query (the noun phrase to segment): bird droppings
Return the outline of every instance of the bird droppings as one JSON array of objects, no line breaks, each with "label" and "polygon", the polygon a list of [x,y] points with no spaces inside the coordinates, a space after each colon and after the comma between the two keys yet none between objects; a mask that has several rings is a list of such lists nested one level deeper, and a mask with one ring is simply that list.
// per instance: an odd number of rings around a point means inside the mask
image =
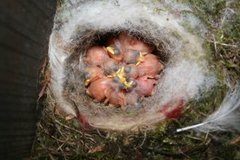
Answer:
[{"label": "bird droppings", "polygon": [[122,33],[110,43],[109,46],[94,46],[88,49],[85,58],[84,56],[84,61],[86,65],[86,75],[84,80],[86,87],[86,93],[98,102],[103,102],[106,104],[108,103],[115,106],[120,106],[123,108],[131,103],[131,107],[136,107],[141,99],[145,97],[150,96],[154,93],[155,86],[157,82],[160,72],[164,69],[163,65],[160,61],[160,58],[154,55],[148,44],[141,41],[130,35],[124,34],[126,33]]}]

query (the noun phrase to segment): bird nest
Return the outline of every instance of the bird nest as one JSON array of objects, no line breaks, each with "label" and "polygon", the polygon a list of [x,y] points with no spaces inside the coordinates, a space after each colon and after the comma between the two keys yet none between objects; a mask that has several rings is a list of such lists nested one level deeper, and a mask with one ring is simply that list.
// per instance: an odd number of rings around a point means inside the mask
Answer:
[{"label": "bird nest", "polygon": [[[154,12],[149,12],[149,10],[154,11],[154,7],[150,6],[146,9],[139,5],[136,5],[132,8],[121,8],[121,4],[94,2],[90,2],[71,9],[69,15],[69,8],[65,8],[59,9],[56,15],[54,28],[50,40],[49,54],[50,60],[50,68],[52,76],[51,89],[58,104],[58,110],[63,111],[65,115],[71,115],[77,117],[84,126],[112,130],[124,131],[127,130],[137,130],[140,128],[153,128],[155,124],[170,118],[177,118],[180,114],[185,104],[191,99],[198,98],[201,92],[206,88],[210,88],[214,83],[214,77],[207,68],[208,64],[205,58],[205,51],[202,47],[202,42],[194,35],[183,28],[182,17],[168,9],[160,16]],[[124,98],[131,99],[120,103],[121,100],[111,100],[114,96],[114,92],[110,92],[102,98],[97,97],[100,93],[101,89],[97,90],[99,86],[91,87],[93,83],[91,77],[85,75],[89,72],[89,66],[93,67],[92,63],[97,57],[88,58],[90,50],[97,45],[103,47],[110,58],[114,59],[114,52],[112,46],[116,46],[116,41],[112,42],[112,39],[119,39],[120,35],[124,35],[140,42],[151,48],[148,54],[154,55],[155,59],[158,63],[153,64],[152,68],[158,70],[149,79],[149,74],[147,80],[154,79],[154,88],[150,82],[144,82],[143,86],[149,85],[153,88],[150,90],[151,94],[136,95],[139,97],[136,101],[130,93],[136,88],[130,86],[141,76],[132,80],[127,78],[125,70],[127,64],[126,60],[120,60],[118,67],[113,73],[104,74],[103,76],[112,78],[112,82],[118,78],[124,89],[117,90],[117,94],[124,91]],[[141,49],[131,48],[131,50],[138,51],[138,55],[143,57],[146,56]],[[111,10],[95,13],[100,7],[111,8]],[[123,9],[126,14],[131,12],[131,16],[120,16]],[[136,67],[141,60],[138,59],[134,64]],[[190,16],[189,21],[195,21],[197,20]],[[142,81],[138,81],[136,86],[140,86]],[[149,88],[139,87],[145,91]],[[91,11],[88,7],[96,9]],[[105,92],[104,86],[101,92]],[[121,54],[128,51],[124,50]],[[112,12],[112,9],[114,14],[108,14]],[[108,18],[106,23],[106,14]],[[111,64],[107,69],[111,68]],[[119,84],[116,88],[115,89],[119,88]]]}]

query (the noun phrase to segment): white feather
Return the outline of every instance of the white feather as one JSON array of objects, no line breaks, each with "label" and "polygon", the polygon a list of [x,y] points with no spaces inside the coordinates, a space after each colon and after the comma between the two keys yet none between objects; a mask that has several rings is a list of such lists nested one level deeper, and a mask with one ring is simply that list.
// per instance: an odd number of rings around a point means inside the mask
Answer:
[{"label": "white feather", "polygon": [[190,129],[194,129],[198,130],[202,132],[224,131],[236,131],[240,132],[240,86],[237,86],[235,90],[232,93],[230,90],[226,96],[223,101],[218,110],[217,110],[206,118],[202,123],[186,127],[179,129],[177,129],[177,132],[185,131]]}]

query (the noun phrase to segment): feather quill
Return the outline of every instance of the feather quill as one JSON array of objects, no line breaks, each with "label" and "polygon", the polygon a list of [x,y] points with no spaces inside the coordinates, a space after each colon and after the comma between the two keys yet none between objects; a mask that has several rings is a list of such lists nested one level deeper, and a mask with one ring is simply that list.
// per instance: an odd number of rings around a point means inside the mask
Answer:
[{"label": "feather quill", "polygon": [[180,132],[185,131],[190,129],[194,129],[203,132],[225,131],[230,131],[234,132],[235,131],[240,132],[240,86],[237,86],[235,90],[233,91],[229,91],[225,97],[223,101],[218,110],[217,110],[210,115],[201,123],[194,125],[178,129],[177,128],[177,132]]}]

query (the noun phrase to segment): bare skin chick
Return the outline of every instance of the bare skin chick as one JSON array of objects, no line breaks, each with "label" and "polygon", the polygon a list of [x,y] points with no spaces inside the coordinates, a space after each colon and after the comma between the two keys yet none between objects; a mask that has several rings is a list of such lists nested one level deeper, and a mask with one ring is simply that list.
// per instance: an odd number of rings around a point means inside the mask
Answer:
[{"label": "bare skin chick", "polygon": [[86,68],[85,69],[86,73],[85,74],[85,85],[87,86],[91,83],[96,80],[104,77],[104,74],[102,69],[98,67],[94,66],[90,66]]},{"label": "bare skin chick", "polygon": [[130,65],[126,65],[125,70],[124,70],[126,74],[127,78],[137,79],[136,78],[138,77],[139,73],[136,65],[132,64],[128,64]]},{"label": "bare skin chick", "polygon": [[134,50],[128,50],[124,52],[124,54],[123,61],[127,64],[136,64],[136,65],[140,64],[143,60],[144,56],[143,55],[140,51]]},{"label": "bare skin chick", "polygon": [[144,58],[143,62],[138,65],[137,68],[139,72],[139,76],[143,76],[147,75],[155,77],[158,75],[163,68],[163,66],[159,61],[157,57],[158,56],[156,56],[152,54],[147,54]]},{"label": "bare skin chick", "polygon": [[137,50],[141,52],[150,53],[153,51],[152,47],[151,47],[145,43],[132,36],[125,33],[121,33],[119,36],[119,41],[125,50]]},{"label": "bare skin chick", "polygon": [[108,61],[103,64],[102,68],[104,72],[106,75],[110,75],[117,71],[119,69],[119,65],[118,64],[115,60],[111,59],[108,60]]},{"label": "bare skin chick", "polygon": [[137,82],[137,87],[135,88],[136,94],[137,92],[139,96],[142,97],[147,96],[151,96],[153,94],[155,85],[157,84],[157,80],[152,78],[153,77],[146,76],[142,76],[144,77],[140,77],[136,80]]},{"label": "bare skin chick", "polygon": [[96,66],[100,67],[101,66],[110,59],[110,58],[107,53],[106,49],[102,48],[104,47],[97,46],[93,46],[95,47],[90,48],[87,52],[86,56],[85,61],[87,64]]},{"label": "bare skin chick", "polygon": [[114,46],[110,46],[106,48],[110,57],[116,61],[121,62],[123,58],[123,55],[122,54],[117,47]]},{"label": "bare skin chick", "polygon": [[106,101],[115,106],[125,106],[126,104],[126,98],[124,93],[122,92],[124,91],[119,91],[115,89],[112,88],[110,92],[107,92],[109,93],[105,96],[107,97]]},{"label": "bare skin chick", "polygon": [[131,90],[133,91],[126,93],[126,103],[130,105],[134,105],[133,106],[137,105],[138,102],[140,97],[138,93],[137,94],[135,90]]},{"label": "bare skin chick", "polygon": [[91,83],[90,84],[88,88],[87,89],[86,93],[95,99],[96,101],[101,102],[105,100],[107,94],[108,96],[110,91],[111,91],[112,85],[112,80],[109,78],[105,77],[100,79],[99,79]]}]

